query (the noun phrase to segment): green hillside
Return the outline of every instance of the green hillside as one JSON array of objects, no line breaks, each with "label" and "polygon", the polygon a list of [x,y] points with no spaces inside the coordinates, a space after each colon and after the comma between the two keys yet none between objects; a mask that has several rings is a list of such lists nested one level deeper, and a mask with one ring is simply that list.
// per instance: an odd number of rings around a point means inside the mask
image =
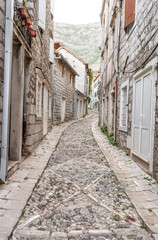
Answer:
[{"label": "green hillside", "polygon": [[55,41],[63,40],[61,41],[63,41],[66,48],[73,52],[78,56],[84,60],[89,63],[89,65],[100,63],[99,62],[100,53],[99,46],[101,42],[101,28],[100,23],[96,23],[80,25],[73,25],[62,23],[56,23],[55,26]]}]

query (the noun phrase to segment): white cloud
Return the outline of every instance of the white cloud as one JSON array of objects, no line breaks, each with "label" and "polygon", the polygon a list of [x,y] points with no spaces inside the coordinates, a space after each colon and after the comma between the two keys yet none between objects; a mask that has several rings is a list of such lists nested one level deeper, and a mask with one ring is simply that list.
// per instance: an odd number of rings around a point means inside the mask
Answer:
[{"label": "white cloud", "polygon": [[101,11],[102,0],[55,0],[55,22],[62,22],[72,24],[79,24],[90,23],[99,22],[100,20],[99,16]]}]

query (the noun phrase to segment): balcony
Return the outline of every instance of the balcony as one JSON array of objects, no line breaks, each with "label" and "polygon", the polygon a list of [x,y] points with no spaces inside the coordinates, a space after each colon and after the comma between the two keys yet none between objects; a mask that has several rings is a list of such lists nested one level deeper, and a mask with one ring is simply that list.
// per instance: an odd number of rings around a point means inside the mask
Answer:
[{"label": "balcony", "polygon": [[[28,8],[28,1],[20,0],[15,0],[14,7],[14,21],[17,27],[23,36],[25,40],[31,49],[31,37],[29,31],[30,25],[32,28],[31,20],[32,22],[33,16],[33,10],[30,8],[29,7],[33,7],[33,3],[30,2],[30,4]],[[29,24],[27,23],[28,19],[30,21]]]}]

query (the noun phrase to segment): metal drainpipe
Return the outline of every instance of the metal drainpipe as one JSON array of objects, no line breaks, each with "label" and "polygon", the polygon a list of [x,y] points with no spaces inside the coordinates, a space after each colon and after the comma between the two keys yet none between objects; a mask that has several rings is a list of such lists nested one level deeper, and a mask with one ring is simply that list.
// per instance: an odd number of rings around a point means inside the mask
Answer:
[{"label": "metal drainpipe", "polygon": [[4,64],[4,75],[3,96],[3,105],[2,126],[2,133],[1,154],[1,158],[0,175],[0,179],[4,182],[6,181],[8,162],[8,153],[9,135],[10,109],[10,92],[11,80],[12,60],[12,55],[13,35],[13,22],[14,0],[6,0],[6,11],[5,32],[5,43]]},{"label": "metal drainpipe", "polygon": [[53,112],[54,110],[54,73],[55,65],[54,67],[55,63],[55,59],[53,63],[52,66],[53,64],[52,69],[52,124],[53,126],[54,116]]},{"label": "metal drainpipe", "polygon": [[118,84],[119,71],[118,62],[119,50],[120,40],[120,36],[121,20],[121,14],[122,4],[122,0],[120,0],[119,5],[119,17],[118,24],[117,39],[116,50],[115,61],[116,75],[116,79],[115,94],[115,110],[116,108],[115,112],[116,110],[115,117],[115,139],[116,141],[117,131],[117,100]]}]

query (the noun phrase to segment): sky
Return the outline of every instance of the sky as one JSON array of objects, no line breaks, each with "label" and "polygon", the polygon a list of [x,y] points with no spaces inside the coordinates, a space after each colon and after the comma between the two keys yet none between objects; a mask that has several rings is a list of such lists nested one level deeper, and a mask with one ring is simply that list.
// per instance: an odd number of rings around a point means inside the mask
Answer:
[{"label": "sky", "polygon": [[73,24],[84,24],[89,23],[100,22],[100,18],[99,16],[101,11],[102,1],[103,0],[55,0],[55,14],[54,12],[55,18],[55,22],[59,22]]}]

